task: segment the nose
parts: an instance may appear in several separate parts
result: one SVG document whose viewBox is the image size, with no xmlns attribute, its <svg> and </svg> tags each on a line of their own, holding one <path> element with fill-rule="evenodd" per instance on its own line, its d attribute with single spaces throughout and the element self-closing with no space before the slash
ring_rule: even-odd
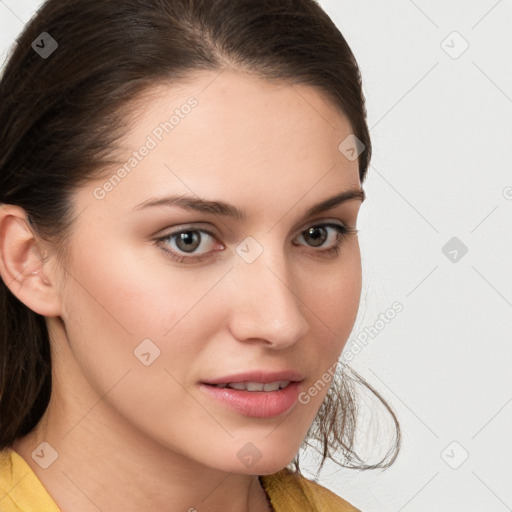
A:
<svg viewBox="0 0 512 512">
<path fill-rule="evenodd" d="M 285 348 L 291 346 L 304 336 L 309 329 L 309 325 L 301 310 L 307 307 L 302 301 L 293 288 L 293 278 L 281 250 L 273 256 L 267 248 L 254 262 L 248 263 L 238 258 L 231 274 L 232 296 L 232 309 L 230 319 L 230 332 L 237 340 L 245 342 L 259 342 L 275 348 Z"/>
</svg>

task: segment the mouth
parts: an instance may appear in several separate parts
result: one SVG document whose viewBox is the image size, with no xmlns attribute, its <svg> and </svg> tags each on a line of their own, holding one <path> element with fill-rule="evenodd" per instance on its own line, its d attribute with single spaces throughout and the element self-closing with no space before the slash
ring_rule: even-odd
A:
<svg viewBox="0 0 512 512">
<path fill-rule="evenodd" d="M 291 410 L 297 402 L 304 376 L 294 371 L 277 372 L 271 373 L 260 371 L 224 377 L 209 381 L 200 383 L 200 389 L 218 404 L 234 412 L 245 416 L 263 418 L 270 418 L 283 415 Z"/>
<path fill-rule="evenodd" d="M 271 392 L 286 388 L 290 385 L 291 381 L 276 381 L 268 383 L 254 382 L 233 382 L 229 383 L 213 384 L 213 386 L 218 388 L 225 389 L 225 388 L 253 392 Z"/>
</svg>

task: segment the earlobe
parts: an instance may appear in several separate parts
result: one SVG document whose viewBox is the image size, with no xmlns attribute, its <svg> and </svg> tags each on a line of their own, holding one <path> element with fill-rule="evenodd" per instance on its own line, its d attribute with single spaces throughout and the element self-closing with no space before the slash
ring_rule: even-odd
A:
<svg viewBox="0 0 512 512">
<path fill-rule="evenodd" d="M 24 209 L 15 205 L 0 204 L 0 275 L 5 284 L 18 299 L 33 311 L 44 316 L 58 316 L 60 312 L 60 304 L 58 291 L 53 274 L 54 270 L 44 248 L 43 241 L 35 235 L 28 222 L 26 213 Z"/>
</svg>

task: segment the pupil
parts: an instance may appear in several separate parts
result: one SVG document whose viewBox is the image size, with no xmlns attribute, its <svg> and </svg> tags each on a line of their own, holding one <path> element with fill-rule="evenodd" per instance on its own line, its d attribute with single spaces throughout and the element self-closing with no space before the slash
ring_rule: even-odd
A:
<svg viewBox="0 0 512 512">
<path fill-rule="evenodd" d="M 187 231 L 179 234 L 176 244 L 181 250 L 186 251 L 192 251 L 196 249 L 199 244 L 200 238 L 196 232 L 192 231 Z"/>
<path fill-rule="evenodd" d="M 310 236 L 313 240 L 315 243 L 311 245 L 317 246 L 321 245 L 325 242 L 326 238 L 325 230 L 323 228 L 315 227 L 314 228 L 310 228 L 307 232 L 309 237 Z M 315 234 L 316 231 L 316 236 Z"/>
</svg>

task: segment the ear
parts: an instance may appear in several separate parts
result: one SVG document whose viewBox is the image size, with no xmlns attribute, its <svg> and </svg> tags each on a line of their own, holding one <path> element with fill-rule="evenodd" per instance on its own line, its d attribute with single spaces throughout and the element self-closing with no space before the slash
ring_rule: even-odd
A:
<svg viewBox="0 0 512 512">
<path fill-rule="evenodd" d="M 56 278 L 54 261 L 48 261 L 46 245 L 33 231 L 28 222 L 25 210 L 17 206 L 5 204 L 0 204 L 0 276 L 11 292 L 30 309 L 43 316 L 59 316 L 61 311 L 58 290 L 56 286 Z"/>
</svg>

